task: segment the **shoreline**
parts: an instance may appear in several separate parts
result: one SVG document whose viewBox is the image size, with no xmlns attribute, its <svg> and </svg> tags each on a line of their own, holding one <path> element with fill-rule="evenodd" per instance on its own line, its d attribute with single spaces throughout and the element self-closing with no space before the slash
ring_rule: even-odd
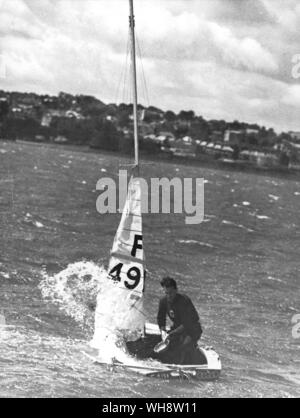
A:
<svg viewBox="0 0 300 418">
<path fill-rule="evenodd" d="M 296 181 L 300 179 L 300 172 L 286 167 L 263 167 L 255 166 L 247 161 L 235 160 L 217 160 L 211 159 L 205 155 L 201 155 L 197 157 L 182 157 L 176 156 L 162 152 L 157 154 L 150 154 L 141 152 L 141 156 L 144 161 L 157 162 L 164 162 L 168 164 L 175 164 L 185 166 L 213 169 L 229 172 L 237 172 L 262 175 L 263 176 L 278 177 Z M 21 140 L 13 140 L 0 138 L 0 142 L 12 142 L 17 144 L 21 144 L 41 147 L 54 148 L 58 148 L 62 149 L 95 154 L 100 154 L 116 156 L 131 160 L 131 156 L 128 154 L 123 154 L 117 151 L 111 151 L 99 148 L 92 148 L 88 145 L 76 144 L 60 144 L 49 142 L 40 142 Z"/>
</svg>

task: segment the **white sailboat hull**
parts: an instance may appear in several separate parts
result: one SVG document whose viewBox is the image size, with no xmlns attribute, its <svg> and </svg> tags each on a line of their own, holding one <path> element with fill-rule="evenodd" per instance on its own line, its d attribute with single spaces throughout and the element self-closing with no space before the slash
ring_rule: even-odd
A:
<svg viewBox="0 0 300 418">
<path fill-rule="evenodd" d="M 186 365 L 166 364 L 162 364 L 158 367 L 156 371 L 143 373 L 150 377 L 165 378 L 169 379 L 174 378 L 183 378 L 201 380 L 217 380 L 220 376 L 222 368 L 221 362 L 218 354 L 210 347 L 202 347 L 198 345 L 198 350 L 202 353 L 205 360 L 207 364 L 194 364 Z M 145 323 L 145 335 L 155 335 L 159 336 L 160 332 L 159 327 L 155 324 L 149 323 Z"/>
<path fill-rule="evenodd" d="M 164 379 L 177 379 L 207 381 L 217 380 L 220 376 L 222 368 L 221 362 L 218 354 L 211 348 L 198 346 L 198 349 L 201 354 L 202 359 L 201 364 L 190 364 L 184 365 L 160 363 L 157 361 L 153 362 L 153 365 L 145 365 L 143 361 L 134 360 L 126 363 L 115 359 L 111 362 L 104 362 L 97 354 L 93 355 L 83 352 L 86 356 L 96 364 L 101 366 L 105 366 L 112 370 L 116 370 L 120 369 L 137 373 L 146 377 L 150 377 Z M 156 324 L 146 323 L 145 328 L 145 339 L 148 336 L 160 336 L 159 328 Z"/>
</svg>

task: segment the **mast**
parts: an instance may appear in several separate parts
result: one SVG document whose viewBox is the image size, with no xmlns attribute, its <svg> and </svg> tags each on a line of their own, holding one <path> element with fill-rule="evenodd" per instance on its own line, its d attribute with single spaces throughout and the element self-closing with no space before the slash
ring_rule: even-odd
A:
<svg viewBox="0 0 300 418">
<path fill-rule="evenodd" d="M 129 0 L 130 8 L 130 15 L 129 19 L 131 32 L 131 41 L 132 49 L 131 47 L 132 63 L 132 72 L 133 94 L 133 106 L 134 128 L 134 139 L 135 161 L 135 165 L 138 166 L 139 164 L 139 158 L 138 135 L 138 126 L 137 103 L 137 91 L 136 68 L 136 62 L 135 39 L 135 22 L 133 4 L 133 0 Z"/>
</svg>

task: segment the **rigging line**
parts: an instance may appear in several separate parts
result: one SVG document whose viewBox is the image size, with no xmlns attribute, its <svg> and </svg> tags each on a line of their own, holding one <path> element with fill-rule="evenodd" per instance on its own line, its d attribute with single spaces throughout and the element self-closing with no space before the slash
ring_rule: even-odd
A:
<svg viewBox="0 0 300 418">
<path fill-rule="evenodd" d="M 129 85 L 129 93 L 128 100 L 129 102 L 132 106 L 132 116 L 133 114 L 133 89 L 132 82 L 128 83 Z M 130 66 L 130 74 L 132 74 L 132 67 L 133 65 L 131 61 Z"/>
<path fill-rule="evenodd" d="M 123 95 L 122 99 L 123 103 L 126 103 L 126 99 L 128 94 L 128 79 L 127 81 L 128 75 L 128 61 L 130 54 L 131 47 L 130 36 L 130 31 L 128 30 L 127 48 L 126 59 L 125 69 L 124 73 L 123 86 Z"/>
<path fill-rule="evenodd" d="M 129 73 L 128 92 L 128 97 L 127 95 L 128 103 L 131 104 L 132 104 L 132 116 L 133 114 L 133 84 L 132 75 L 133 71 L 132 52 L 133 45 L 131 35 L 130 38 L 130 60 Z"/>
<path fill-rule="evenodd" d="M 148 107 L 150 106 L 149 96 L 148 89 L 147 85 L 146 80 L 144 69 L 143 62 L 140 45 L 138 37 L 137 36 L 137 40 L 138 52 L 141 64 L 142 72 L 142 80 L 144 84 L 146 100 Z"/>
<path fill-rule="evenodd" d="M 123 101 L 124 103 L 128 103 L 129 95 L 129 91 L 131 83 L 130 77 L 131 71 L 131 54 L 132 44 L 131 40 L 130 27 L 128 29 L 128 52 L 126 64 L 126 72 L 124 82 L 124 86 L 123 90 L 124 94 Z M 129 65 L 128 63 L 129 60 Z"/>
<path fill-rule="evenodd" d="M 123 65 L 119 81 L 116 93 L 115 102 L 116 103 L 118 102 L 118 98 L 120 98 L 121 97 L 120 92 L 121 84 L 123 79 L 124 79 L 127 67 L 129 50 L 129 30 L 128 33 L 126 49 L 126 57 L 124 62 Z"/>
</svg>

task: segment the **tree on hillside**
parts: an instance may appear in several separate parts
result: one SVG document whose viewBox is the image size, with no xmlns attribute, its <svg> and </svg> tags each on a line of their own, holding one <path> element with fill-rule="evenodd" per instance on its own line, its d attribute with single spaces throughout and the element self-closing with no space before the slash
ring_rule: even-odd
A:
<svg viewBox="0 0 300 418">
<path fill-rule="evenodd" d="M 164 117 L 166 121 L 171 122 L 175 121 L 176 119 L 176 114 L 172 111 L 169 110 L 165 112 Z"/>
<path fill-rule="evenodd" d="M 117 151 L 119 148 L 119 144 L 120 134 L 117 130 L 113 123 L 107 120 L 102 120 L 104 121 L 99 122 L 92 136 L 91 147 L 95 148 L 99 148 L 111 151 Z"/>
<path fill-rule="evenodd" d="M 75 100 L 75 97 L 70 94 L 62 92 L 60 92 L 58 96 L 58 105 L 60 109 L 68 110 L 69 109 L 72 107 L 73 100 Z"/>
<path fill-rule="evenodd" d="M 250 135 L 247 137 L 247 141 L 250 146 L 255 147 L 258 145 L 258 138 L 254 135 Z"/>
<path fill-rule="evenodd" d="M 176 136 L 181 137 L 181 136 L 185 136 L 189 134 L 189 128 L 188 124 L 179 124 L 181 125 L 177 125 L 176 128 L 175 133 L 176 131 Z"/>
<path fill-rule="evenodd" d="M 126 110 L 122 110 L 124 111 L 119 112 L 118 117 L 118 122 L 120 127 L 128 127 L 130 123 L 130 112 Z"/>
<path fill-rule="evenodd" d="M 180 119 L 186 121 L 191 121 L 195 118 L 195 114 L 194 111 L 190 110 L 191 111 L 185 111 L 183 110 L 179 112 L 178 117 Z"/>
<path fill-rule="evenodd" d="M 19 138 L 23 138 L 34 139 L 35 135 L 40 134 L 40 130 L 41 126 L 37 121 L 31 118 L 23 119 L 19 118 L 7 117 L 5 125 L 3 128 L 3 135 L 8 138 L 15 139 Z"/>
<path fill-rule="evenodd" d="M 207 140 L 209 135 L 209 126 L 207 122 L 201 121 L 194 121 L 196 122 L 192 122 L 188 132 L 189 136 L 193 137 L 194 138 L 203 140 Z"/>
<path fill-rule="evenodd" d="M 9 105 L 7 99 L 3 98 L 1 98 L 0 101 L 0 121 L 4 120 L 4 118 L 8 115 L 9 111 Z"/>
<path fill-rule="evenodd" d="M 240 122 L 236 120 L 232 122 L 227 124 L 228 125 L 228 129 L 233 130 L 242 130 L 244 127 L 243 123 Z"/>
</svg>

